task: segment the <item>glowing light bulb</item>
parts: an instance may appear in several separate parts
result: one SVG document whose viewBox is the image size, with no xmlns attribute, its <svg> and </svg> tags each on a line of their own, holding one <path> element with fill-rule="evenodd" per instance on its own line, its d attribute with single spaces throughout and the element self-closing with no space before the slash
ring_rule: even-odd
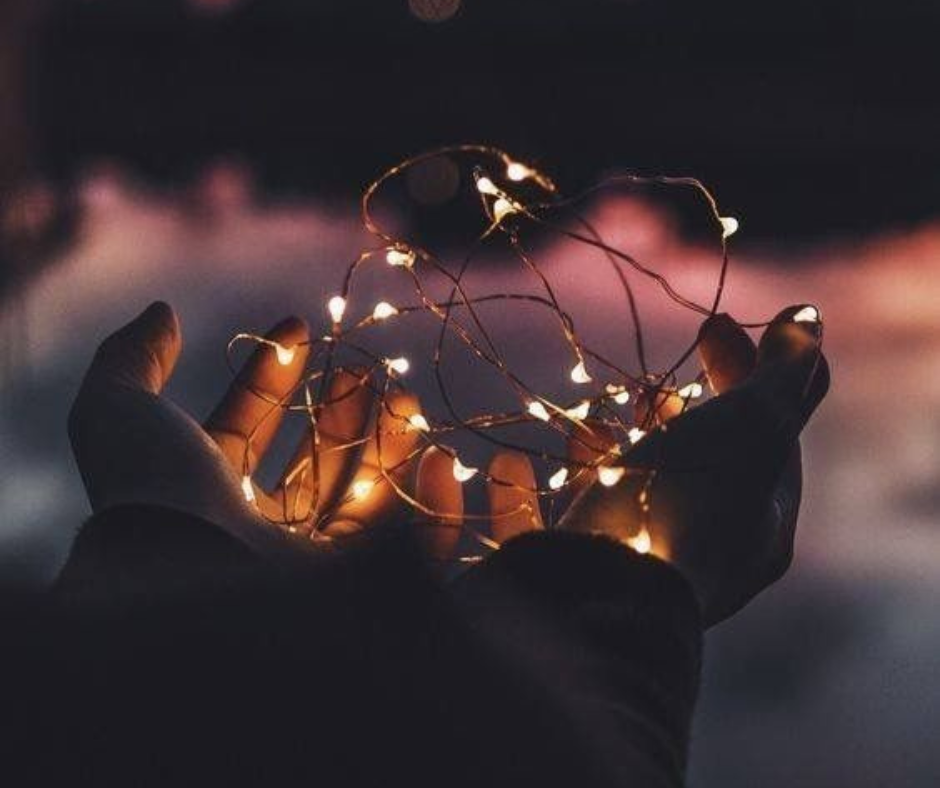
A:
<svg viewBox="0 0 940 788">
<path fill-rule="evenodd" d="M 498 195 L 499 191 L 491 179 L 485 176 L 477 178 L 476 183 L 476 188 L 481 194 L 494 195 Z"/>
<path fill-rule="evenodd" d="M 328 311 L 334 323 L 340 323 L 344 315 L 346 307 L 346 299 L 338 295 L 330 298 L 327 304 Z"/>
<path fill-rule="evenodd" d="M 723 240 L 728 238 L 738 231 L 740 225 L 738 219 L 728 216 L 730 217 L 718 217 L 723 229 L 722 236 Z"/>
<path fill-rule="evenodd" d="M 819 312 L 814 306 L 807 306 L 798 311 L 792 318 L 793 322 L 800 323 L 800 322 L 815 323 L 819 321 Z"/>
<path fill-rule="evenodd" d="M 635 444 L 641 440 L 646 434 L 646 432 L 636 427 L 629 429 L 628 438 L 631 444 Z"/>
<path fill-rule="evenodd" d="M 573 382 L 582 384 L 590 382 L 593 380 L 588 373 L 582 359 L 571 369 L 570 376 Z"/>
<path fill-rule="evenodd" d="M 410 363 L 406 357 L 398 357 L 393 359 L 387 359 L 385 363 L 388 368 L 396 373 L 403 375 L 407 373 L 410 368 Z"/>
<path fill-rule="evenodd" d="M 430 431 L 430 426 L 426 418 L 419 413 L 408 416 L 408 424 L 414 429 L 425 432 Z"/>
<path fill-rule="evenodd" d="M 399 314 L 399 310 L 389 302 L 381 301 L 376 304 L 373 311 L 373 318 L 376 320 L 384 320 L 395 315 Z"/>
<path fill-rule="evenodd" d="M 700 397 L 703 392 L 703 388 L 701 384 L 697 382 L 692 382 L 682 388 L 677 392 L 678 396 L 684 399 L 694 399 Z"/>
<path fill-rule="evenodd" d="M 636 536 L 632 537 L 626 539 L 626 544 L 637 552 L 643 554 L 649 553 L 652 545 L 651 541 L 651 537 L 647 529 L 643 527 Z"/>
<path fill-rule="evenodd" d="M 389 265 L 399 267 L 404 267 L 411 268 L 415 261 L 415 253 L 410 250 L 404 251 L 392 248 L 386 253 L 386 260 Z"/>
<path fill-rule="evenodd" d="M 625 474 L 625 468 L 621 467 L 611 467 L 606 466 L 598 468 L 598 479 L 603 486 L 607 487 L 611 487 L 617 484 Z"/>
<path fill-rule="evenodd" d="M 354 482 L 351 487 L 352 496 L 357 500 L 365 500 L 372 491 L 375 485 L 374 480 L 365 479 L 361 479 Z"/>
<path fill-rule="evenodd" d="M 529 414 L 538 419 L 546 422 L 550 421 L 551 416 L 548 411 L 542 403 L 538 401 L 533 401 L 528 404 L 527 409 Z"/>
<path fill-rule="evenodd" d="M 500 196 L 493 204 L 493 212 L 495 221 L 498 223 L 506 216 L 516 212 L 515 206 L 508 200 Z"/>
<path fill-rule="evenodd" d="M 523 180 L 529 177 L 533 174 L 533 170 L 521 163 L 512 161 L 508 163 L 506 169 L 506 175 L 508 179 L 518 182 Z"/>
<path fill-rule="evenodd" d="M 576 407 L 566 410 L 565 413 L 569 418 L 577 420 L 583 420 L 589 415 L 591 403 L 587 400 L 584 400 Z"/>
<path fill-rule="evenodd" d="M 474 477 L 478 472 L 477 468 L 464 466 L 455 455 L 453 463 L 453 477 L 459 482 L 463 483 Z"/>
<path fill-rule="evenodd" d="M 610 394 L 613 400 L 616 404 L 623 405 L 628 403 L 630 398 L 629 392 L 623 386 L 619 386 L 612 384 L 608 384 L 605 389 L 608 394 Z"/>
<path fill-rule="evenodd" d="M 274 345 L 278 362 L 284 366 L 291 364 L 295 356 L 296 347 L 287 347 L 275 342 Z"/>
<path fill-rule="evenodd" d="M 250 476 L 246 475 L 242 478 L 241 486 L 244 496 L 247 502 L 252 503 L 256 501 L 256 496 Z"/>
<path fill-rule="evenodd" d="M 554 490 L 560 490 L 565 484 L 568 477 L 568 469 L 563 467 L 554 473 L 549 479 L 549 487 Z"/>
</svg>

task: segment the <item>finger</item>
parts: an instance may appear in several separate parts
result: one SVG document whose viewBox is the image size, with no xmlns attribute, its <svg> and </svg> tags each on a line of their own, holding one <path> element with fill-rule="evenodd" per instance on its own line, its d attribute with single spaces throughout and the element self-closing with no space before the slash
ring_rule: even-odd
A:
<svg viewBox="0 0 940 788">
<path fill-rule="evenodd" d="M 154 302 L 136 318 L 103 341 L 99 347 L 85 378 L 84 386 L 92 388 L 115 385 L 138 389 L 154 394 L 159 394 L 170 377 L 180 354 L 182 345 L 182 336 L 177 316 L 171 307 L 163 302 Z"/>
<path fill-rule="evenodd" d="M 333 376 L 317 419 L 317 446 L 312 445 L 312 430 L 302 439 L 279 485 L 287 491 L 287 497 L 295 501 L 297 512 L 309 514 L 326 510 L 335 505 L 339 496 L 345 489 L 361 451 L 361 440 L 365 437 L 375 401 L 375 395 L 368 383 L 368 372 L 343 370 Z"/>
<path fill-rule="evenodd" d="M 334 515 L 335 519 L 355 520 L 365 526 L 386 519 L 401 502 L 395 487 L 403 486 L 417 457 L 416 450 L 421 434 L 407 419 L 421 411 L 417 397 L 408 393 L 394 393 L 385 398 L 379 411 L 376 427 L 372 431 L 345 497 Z"/>
<path fill-rule="evenodd" d="M 667 422 L 683 413 L 687 406 L 687 401 L 674 390 L 649 389 L 643 391 L 638 394 L 634 410 L 634 418 L 637 425 L 642 429 L 647 430 L 653 427 Z"/>
<path fill-rule="evenodd" d="M 710 317 L 702 324 L 699 333 L 698 350 L 704 371 L 713 391 L 719 395 L 744 382 L 751 375 L 756 363 L 757 349 L 746 331 L 727 314 L 718 314 Z"/>
<path fill-rule="evenodd" d="M 255 350 L 206 422 L 205 428 L 237 470 L 242 471 L 247 461 L 247 472 L 251 473 L 269 446 L 283 417 L 282 401 L 294 391 L 302 377 L 309 350 L 309 333 L 306 323 L 298 317 L 289 317 L 278 324 L 266 335 L 266 339 L 295 351 L 287 364 L 281 363 L 275 347 L 262 344 Z"/>
<path fill-rule="evenodd" d="M 423 453 L 418 465 L 415 496 L 419 503 L 435 515 L 419 511 L 414 519 L 416 536 L 428 555 L 437 560 L 447 560 L 452 556 L 459 540 L 464 508 L 462 485 L 453 475 L 453 458 L 441 449 L 432 446 Z"/>
<path fill-rule="evenodd" d="M 594 420 L 585 420 L 582 427 L 575 430 L 568 436 L 567 449 L 569 461 L 569 480 L 567 488 L 572 498 L 591 485 L 597 479 L 597 472 L 592 467 L 613 449 L 618 443 L 613 429 L 602 423 Z"/>
<path fill-rule="evenodd" d="M 500 543 L 522 533 L 543 528 L 538 498 L 535 492 L 537 486 L 531 462 L 524 454 L 517 452 L 499 452 L 490 463 L 488 491 L 493 539 Z"/>
<path fill-rule="evenodd" d="M 782 310 L 769 325 L 761 338 L 757 352 L 757 366 L 752 377 L 755 389 L 778 417 L 791 423 L 799 431 L 828 391 L 830 380 L 829 365 L 821 350 L 822 326 L 815 308 L 810 305 L 795 305 Z"/>
</svg>

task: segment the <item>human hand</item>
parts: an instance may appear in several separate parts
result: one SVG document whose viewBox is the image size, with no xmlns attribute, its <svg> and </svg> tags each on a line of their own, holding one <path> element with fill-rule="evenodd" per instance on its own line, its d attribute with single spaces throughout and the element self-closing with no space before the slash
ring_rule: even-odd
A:
<svg viewBox="0 0 940 788">
<path fill-rule="evenodd" d="M 712 388 L 718 396 L 696 408 L 682 412 L 683 400 L 676 396 L 659 396 L 652 415 L 661 424 L 622 456 L 625 477 L 610 488 L 596 482 L 599 464 L 610 465 L 613 435 L 600 424 L 586 423 L 590 439 L 569 441 L 570 487 L 576 497 L 557 527 L 582 533 L 601 533 L 634 547 L 641 528 L 648 527 L 649 544 L 642 548 L 676 567 L 693 586 L 708 626 L 728 617 L 785 572 L 791 561 L 802 486 L 799 433 L 829 388 L 828 364 L 819 351 L 818 323 L 793 323 L 792 318 L 801 307 L 783 310 L 768 328 L 757 349 L 744 330 L 726 315 L 714 316 L 701 327 L 699 351 Z M 532 465 L 524 454 L 503 451 L 494 458 L 488 470 L 492 536 L 497 545 L 522 532 L 542 529 Z M 418 516 L 419 532 L 430 554 L 446 560 L 456 547 L 463 510 L 462 488 L 452 475 L 452 457 L 433 448 L 424 454 L 418 469 L 416 498 L 431 511 L 449 513 L 444 517 Z M 638 502 L 646 487 L 650 510 L 645 517 Z"/>
<path fill-rule="evenodd" d="M 172 508 L 210 520 L 259 552 L 290 560 L 297 557 L 299 544 L 322 548 L 391 516 L 399 501 L 395 491 L 378 470 L 376 432 L 381 434 L 382 464 L 398 482 L 405 479 L 418 435 L 401 427 L 402 419 L 419 411 L 416 398 L 405 394 L 388 394 L 376 428 L 371 427 L 376 396 L 355 372 L 343 372 L 335 375 L 318 417 L 317 474 L 297 472 L 311 457 L 311 441 L 305 437 L 273 490 L 268 493 L 249 481 L 252 501 L 246 496 L 246 482 L 272 443 L 285 412 L 281 406 L 301 382 L 309 350 L 307 325 L 295 317 L 280 322 L 266 337 L 274 344 L 259 346 L 203 426 L 161 394 L 174 369 L 183 344 L 178 320 L 170 306 L 158 302 L 101 343 L 71 410 L 68 426 L 74 452 L 94 512 L 124 504 L 153 504 Z M 320 524 L 314 541 L 295 538 L 269 522 L 287 520 L 299 513 Z M 368 496 L 352 495 L 357 480 L 371 482 Z M 287 364 L 279 361 L 276 346 L 295 350 Z M 361 454 L 344 447 L 363 442 Z"/>
<path fill-rule="evenodd" d="M 701 330 L 699 349 L 703 365 L 716 397 L 679 415 L 669 398 L 657 400 L 657 417 L 662 424 L 624 454 L 622 464 L 628 470 L 621 482 L 609 488 L 596 483 L 575 500 L 559 526 L 575 531 L 604 533 L 629 543 L 648 522 L 651 552 L 675 566 L 693 586 L 708 626 L 727 618 L 785 573 L 791 563 L 802 484 L 799 433 L 829 388 L 829 366 L 819 350 L 819 323 L 791 320 L 804 307 L 792 307 L 781 312 L 767 328 L 756 351 L 748 335 L 726 314 L 707 319 Z M 638 501 L 652 470 L 656 472 L 649 490 L 650 511 L 644 518 Z"/>
</svg>

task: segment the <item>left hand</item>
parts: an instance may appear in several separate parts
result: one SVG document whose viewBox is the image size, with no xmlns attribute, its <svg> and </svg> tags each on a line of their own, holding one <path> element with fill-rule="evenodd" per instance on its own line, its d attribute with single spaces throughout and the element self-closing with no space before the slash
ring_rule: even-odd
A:
<svg viewBox="0 0 940 788">
<path fill-rule="evenodd" d="M 318 418 L 320 437 L 317 487 L 313 490 L 311 474 L 292 474 L 299 462 L 310 461 L 310 439 L 303 439 L 293 459 L 273 489 L 267 492 L 252 481 L 255 502 L 245 499 L 244 474 L 252 474 L 272 443 L 284 415 L 278 403 L 290 396 L 303 376 L 308 352 L 308 328 L 299 318 L 288 318 L 277 325 L 266 338 L 296 351 L 288 364 L 279 363 L 274 347 L 259 346 L 203 426 L 162 394 L 182 351 L 182 333 L 176 315 L 170 306 L 158 301 L 100 345 L 71 410 L 68 426 L 74 452 L 94 512 L 126 504 L 151 504 L 173 508 L 211 521 L 261 553 L 292 560 L 309 549 L 332 548 L 342 536 L 379 524 L 396 510 L 400 500 L 378 471 L 375 432 L 381 432 L 382 463 L 404 482 L 418 435 L 401 427 L 403 418 L 418 411 L 418 401 L 411 395 L 391 394 L 378 418 L 378 430 L 370 427 L 375 403 L 374 393 L 350 372 L 336 375 Z M 326 521 L 315 541 L 291 537 L 264 517 L 282 521 L 295 504 L 298 509 Z M 367 497 L 359 498 L 349 493 L 357 479 L 375 481 Z M 365 442 L 362 453 L 336 448 L 358 440 Z M 245 453 L 248 434 L 251 451 Z"/>
</svg>

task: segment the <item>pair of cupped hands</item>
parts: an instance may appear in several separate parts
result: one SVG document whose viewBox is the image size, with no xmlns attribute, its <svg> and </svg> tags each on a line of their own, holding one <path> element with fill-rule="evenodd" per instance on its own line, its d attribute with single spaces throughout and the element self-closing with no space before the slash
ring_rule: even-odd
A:
<svg viewBox="0 0 940 788">
<path fill-rule="evenodd" d="M 163 506 L 207 519 L 271 560 L 298 561 L 311 550 L 335 549 L 402 513 L 398 493 L 379 473 L 375 432 L 381 434 L 382 463 L 398 484 L 409 487 L 416 457 L 413 496 L 430 511 L 449 513 L 447 523 L 414 514 L 416 533 L 433 557 L 445 557 L 456 548 L 463 505 L 462 485 L 454 478 L 452 457 L 433 447 L 416 456 L 419 432 L 401 428 L 402 419 L 421 411 L 414 395 L 392 392 L 376 410 L 374 393 L 352 373 L 336 374 L 317 423 L 321 438 L 316 492 L 309 488 L 311 476 L 289 473 L 312 448 L 305 437 L 279 483 L 269 492 L 256 488 L 255 501 L 246 500 L 242 475 L 256 468 L 277 434 L 283 412 L 270 406 L 293 391 L 304 374 L 309 335 L 305 322 L 293 317 L 278 323 L 266 337 L 275 344 L 297 348 L 289 364 L 280 363 L 273 344 L 259 346 L 203 425 L 161 394 L 182 352 L 182 330 L 172 307 L 159 301 L 101 343 L 72 408 L 68 425 L 74 451 L 94 512 L 132 503 Z M 802 484 L 799 434 L 829 386 L 828 364 L 819 349 L 819 324 L 792 321 L 801 306 L 784 309 L 767 327 L 757 347 L 734 319 L 719 313 L 702 324 L 697 350 L 715 397 L 670 419 L 668 401 L 653 402 L 655 427 L 618 460 L 631 471 L 610 488 L 597 483 L 591 465 L 605 449 L 602 429 L 592 432 L 600 440 L 573 442 L 570 457 L 581 489 L 556 526 L 571 531 L 603 534 L 626 543 L 640 527 L 637 499 L 650 469 L 655 469 L 648 521 L 653 555 L 673 565 L 691 584 L 709 626 L 731 615 L 784 573 L 791 563 Z M 491 475 L 512 484 L 489 484 L 493 541 L 501 543 L 523 532 L 542 529 L 532 464 L 523 454 L 502 451 L 491 460 Z M 305 498 L 313 513 L 331 512 L 316 538 L 300 541 L 266 520 L 283 516 L 282 500 Z M 358 479 L 377 480 L 366 497 L 347 494 Z M 360 452 L 330 450 L 361 438 Z M 246 467 L 246 435 L 253 434 Z"/>
</svg>

